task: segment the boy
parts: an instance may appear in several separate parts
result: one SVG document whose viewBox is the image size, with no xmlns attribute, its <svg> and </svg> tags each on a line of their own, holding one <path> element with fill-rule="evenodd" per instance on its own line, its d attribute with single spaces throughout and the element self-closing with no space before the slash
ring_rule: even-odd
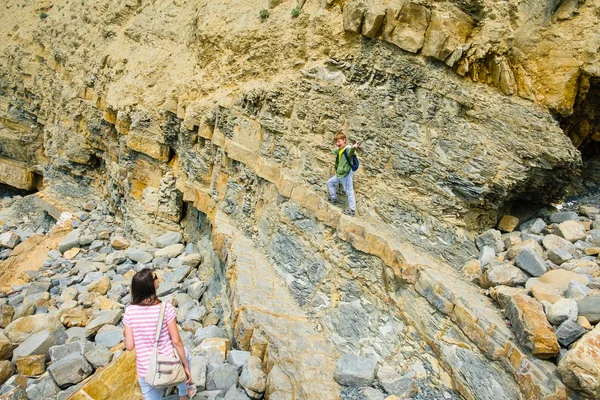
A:
<svg viewBox="0 0 600 400">
<path fill-rule="evenodd" d="M 335 168 L 336 174 L 328 180 L 327 184 L 330 197 L 328 201 L 332 204 L 337 204 L 336 184 L 341 183 L 347 195 L 348 201 L 348 209 L 342 210 L 345 215 L 355 216 L 356 204 L 353 187 L 353 172 L 348 160 L 352 161 L 356 148 L 360 147 L 360 142 L 355 143 L 353 146 L 347 145 L 347 139 L 344 133 L 336 133 L 334 136 L 334 143 L 338 147 L 331 152 L 336 155 Z M 343 154 L 346 152 L 347 157 Z"/>
</svg>

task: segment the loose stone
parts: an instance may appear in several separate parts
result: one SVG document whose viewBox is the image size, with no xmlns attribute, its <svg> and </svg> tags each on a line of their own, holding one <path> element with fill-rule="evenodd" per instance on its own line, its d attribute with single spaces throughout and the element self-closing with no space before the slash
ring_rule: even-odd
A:
<svg viewBox="0 0 600 400">
<path fill-rule="evenodd" d="M 340 385 L 351 386 L 367 386 L 371 384 L 375 378 L 376 362 L 374 359 L 366 357 L 357 356 L 349 353 L 344 355 L 337 360 L 334 378 Z"/>
</svg>

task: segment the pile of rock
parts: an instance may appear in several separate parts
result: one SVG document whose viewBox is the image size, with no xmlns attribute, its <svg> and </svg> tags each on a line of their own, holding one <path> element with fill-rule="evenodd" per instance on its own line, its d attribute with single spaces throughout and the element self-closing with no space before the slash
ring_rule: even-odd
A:
<svg viewBox="0 0 600 400">
<path fill-rule="evenodd" d="M 421 372 L 410 369 L 405 375 L 400 373 L 391 366 L 386 364 L 379 366 L 376 360 L 370 357 L 359 356 L 352 354 L 346 354 L 338 359 L 334 376 L 335 380 L 344 387 L 351 390 L 342 390 L 344 399 L 377 400 L 424 399 L 436 398 L 455 399 L 456 395 L 452 392 L 439 389 L 434 393 L 427 393 L 432 390 L 420 387 L 418 378 Z"/>
<path fill-rule="evenodd" d="M 503 308 L 519 342 L 539 358 L 557 359 L 559 371 L 565 384 L 595 398 L 600 398 L 600 373 L 595 366 L 600 365 L 600 280 L 600 210 L 591 206 L 580 206 L 578 212 L 556 212 L 549 215 L 550 225 L 540 218 L 527 221 L 519 226 L 519 219 L 506 215 L 497 226 L 499 230 L 491 229 L 477 236 L 476 243 L 480 251 L 478 260 L 471 260 L 464 265 L 463 271 L 470 279 L 485 289 Z"/>
<path fill-rule="evenodd" d="M 146 267 L 154 268 L 159 278 L 158 294 L 162 299 L 171 301 L 177 313 L 182 338 L 192 354 L 193 382 L 200 391 L 195 399 L 238 399 L 261 398 L 266 387 L 266 376 L 261 367 L 262 361 L 248 352 L 233 350 L 228 327 L 217 327 L 222 317 L 208 308 L 212 301 L 206 301 L 208 285 L 199 279 L 203 258 L 197 245 L 185 243 L 180 232 L 169 232 L 155 239 L 153 246 L 131 243 L 123 234 L 122 230 L 102 205 L 91 205 L 71 221 L 74 228 L 48 255 L 48 259 L 38 271 L 27 271 L 23 276 L 29 283 L 13 288 L 12 293 L 3 293 L 0 303 L 0 393 L 11 398 L 44 399 L 50 398 L 65 399 L 80 388 L 88 377 L 123 353 L 123 329 L 121 318 L 125 307 L 132 300 L 129 291 L 131 279 L 136 272 Z"/>
</svg>

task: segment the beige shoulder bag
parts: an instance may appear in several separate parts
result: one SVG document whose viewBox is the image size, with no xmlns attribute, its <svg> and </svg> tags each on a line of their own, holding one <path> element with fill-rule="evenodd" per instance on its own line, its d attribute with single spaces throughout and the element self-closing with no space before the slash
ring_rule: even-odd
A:
<svg viewBox="0 0 600 400">
<path fill-rule="evenodd" d="M 158 354 L 158 343 L 160 336 L 164 318 L 166 302 L 163 302 L 160 311 L 154 344 L 147 372 L 144 380 L 152 387 L 164 387 L 173 386 L 185 381 L 187 377 L 183 365 L 175 348 L 173 350 L 175 356 L 169 356 Z"/>
</svg>

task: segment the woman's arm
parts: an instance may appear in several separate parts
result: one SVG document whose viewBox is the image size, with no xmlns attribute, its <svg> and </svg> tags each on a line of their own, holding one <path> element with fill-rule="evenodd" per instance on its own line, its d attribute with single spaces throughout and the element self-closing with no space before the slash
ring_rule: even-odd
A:
<svg viewBox="0 0 600 400">
<path fill-rule="evenodd" d="M 186 383 L 189 384 L 191 380 L 191 374 L 187 360 L 183 343 L 182 339 L 181 339 L 176 321 L 176 319 L 173 319 L 167 324 L 168 330 L 172 343 L 175 348 L 184 367 L 187 377 Z"/>
<path fill-rule="evenodd" d="M 130 326 L 125 326 L 124 329 L 125 344 L 125 348 L 130 351 L 134 349 L 135 348 L 135 344 L 133 338 L 133 332 Z"/>
</svg>

